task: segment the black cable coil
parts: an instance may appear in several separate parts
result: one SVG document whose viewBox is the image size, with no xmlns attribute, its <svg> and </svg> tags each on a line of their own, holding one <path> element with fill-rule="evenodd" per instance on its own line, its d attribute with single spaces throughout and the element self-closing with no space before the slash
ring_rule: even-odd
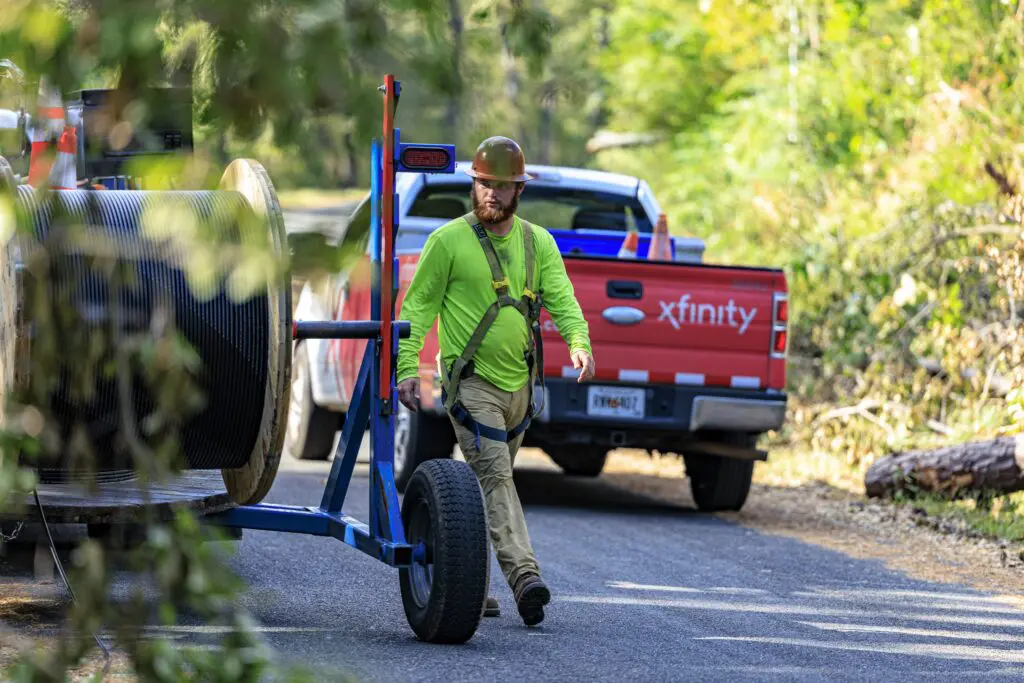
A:
<svg viewBox="0 0 1024 683">
<path fill-rule="evenodd" d="M 237 237 L 236 245 L 261 237 L 247 233 L 239 216 L 254 215 L 242 194 L 231 191 L 182 191 L 178 192 L 69 190 L 49 193 L 41 204 L 30 186 L 18 186 L 17 208 L 19 224 L 33 226 L 36 240 L 50 254 L 50 296 L 68 296 L 78 310 L 78 323 L 97 329 L 112 329 L 109 275 L 102 275 L 89 267 L 90 256 L 82 251 L 49 248 L 63 226 L 77 225 L 102 232 L 117 249 L 119 263 L 127 264 L 135 282 L 125 281 L 118 296 L 120 328 L 124 333 L 146 332 L 160 306 L 173 311 L 173 326 L 193 347 L 202 361 L 200 384 L 206 406 L 186 422 L 181 433 L 181 448 L 189 469 L 239 468 L 247 463 L 259 434 L 268 384 L 268 348 L 273 322 L 265 289 L 243 301 L 236 301 L 224 290 L 222 277 L 211 297 L 197 298 L 183 268 L 184 253 L 168 251 L 168 243 L 147 237 L 140 223 L 144 210 L 158 202 L 181 203 L 214 229 Z M 50 403 L 67 437 L 74 424 L 85 424 L 97 459 L 96 470 L 130 469 L 133 464 L 119 433 L 124 420 L 115 379 L 97 375 L 94 395 L 90 401 L 72 400 L 66 367 Z M 154 410 L 154 401 L 140 374 L 133 374 L 132 410 L 137 426 Z M 65 358 L 69 365 L 77 359 Z"/>
</svg>

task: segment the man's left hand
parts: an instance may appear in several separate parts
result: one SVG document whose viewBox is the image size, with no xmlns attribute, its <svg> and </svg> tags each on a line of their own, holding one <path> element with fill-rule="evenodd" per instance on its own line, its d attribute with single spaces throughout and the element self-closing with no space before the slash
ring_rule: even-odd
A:
<svg viewBox="0 0 1024 683">
<path fill-rule="evenodd" d="M 582 369 L 578 379 L 578 383 L 594 378 L 596 366 L 593 358 L 591 354 L 583 350 L 575 350 L 572 354 L 573 365 L 575 369 Z"/>
</svg>

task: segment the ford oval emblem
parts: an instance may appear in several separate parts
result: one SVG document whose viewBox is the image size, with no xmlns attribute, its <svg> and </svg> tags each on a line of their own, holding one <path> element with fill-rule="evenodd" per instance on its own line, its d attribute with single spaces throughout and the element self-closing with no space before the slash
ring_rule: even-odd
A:
<svg viewBox="0 0 1024 683">
<path fill-rule="evenodd" d="M 638 324 L 644 320 L 645 314 L 643 311 L 633 307 L 623 306 L 606 308 L 602 314 L 603 318 L 610 323 L 618 325 L 633 325 Z"/>
</svg>

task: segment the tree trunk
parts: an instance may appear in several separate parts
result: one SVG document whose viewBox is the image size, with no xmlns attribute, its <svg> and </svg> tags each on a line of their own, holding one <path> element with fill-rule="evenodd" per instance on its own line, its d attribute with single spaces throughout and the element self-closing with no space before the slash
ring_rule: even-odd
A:
<svg viewBox="0 0 1024 683">
<path fill-rule="evenodd" d="M 552 131 L 554 96 L 554 84 L 549 82 L 543 85 L 540 105 L 539 120 L 537 163 L 550 165 L 552 157 L 551 149 L 552 143 Z"/>
<path fill-rule="evenodd" d="M 598 101 L 591 115 L 591 127 L 593 132 L 599 131 L 607 123 L 606 88 L 606 82 L 599 69 L 597 75 L 597 91 Z M 598 31 L 598 53 L 604 53 L 610 45 L 609 16 L 611 10 L 606 4 L 600 7 L 600 21 Z"/>
<path fill-rule="evenodd" d="M 221 166 L 226 166 L 229 162 L 229 154 L 227 142 L 227 137 L 225 131 L 221 131 L 216 134 L 214 143 L 215 157 Z"/>
<path fill-rule="evenodd" d="M 520 145 L 527 149 L 528 146 L 524 139 L 525 135 L 521 127 L 523 118 L 517 107 L 517 103 L 520 87 L 519 75 L 517 69 L 515 57 L 511 49 L 507 35 L 508 28 L 506 24 L 502 24 L 500 28 L 502 47 L 501 61 L 503 72 L 503 81 L 507 110 L 513 113 L 509 125 L 513 129 L 520 127 L 518 135 Z"/>
<path fill-rule="evenodd" d="M 348 168 L 347 177 L 344 181 L 344 186 L 351 187 L 358 187 L 359 183 L 359 165 L 352 132 L 348 132 L 344 134 L 343 142 L 348 162 Z"/>
<path fill-rule="evenodd" d="M 444 123 L 444 139 L 452 143 L 456 142 L 459 130 L 459 118 L 460 98 L 462 90 L 461 68 L 463 21 L 461 10 L 458 0 L 449 0 L 452 47 L 451 59 L 452 81 L 452 90 L 449 94 Z"/>
<path fill-rule="evenodd" d="M 911 494 L 918 491 L 939 493 L 951 497 L 958 497 L 968 492 L 975 493 L 989 492 L 1008 493 L 1024 489 L 1024 434 L 987 441 L 967 443 L 926 451 L 911 451 L 882 458 L 870 467 L 865 476 L 865 490 L 869 497 L 891 497 L 898 491 Z"/>
</svg>

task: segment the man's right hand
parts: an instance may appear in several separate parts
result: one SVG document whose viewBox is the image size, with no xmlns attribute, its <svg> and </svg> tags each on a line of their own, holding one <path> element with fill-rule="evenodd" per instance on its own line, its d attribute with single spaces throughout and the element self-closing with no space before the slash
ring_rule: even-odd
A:
<svg viewBox="0 0 1024 683">
<path fill-rule="evenodd" d="M 398 395 L 400 402 L 413 412 L 418 412 L 420 395 L 419 390 L 419 378 L 410 378 L 399 383 L 398 387 Z"/>
</svg>

